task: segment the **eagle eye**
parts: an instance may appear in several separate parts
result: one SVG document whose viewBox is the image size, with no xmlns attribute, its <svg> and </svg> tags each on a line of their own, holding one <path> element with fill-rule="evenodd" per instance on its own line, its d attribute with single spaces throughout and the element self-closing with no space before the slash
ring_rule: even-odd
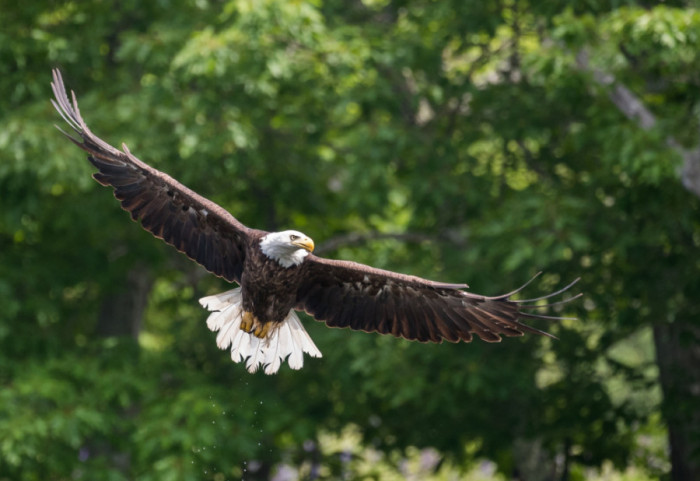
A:
<svg viewBox="0 0 700 481">
<path fill-rule="evenodd" d="M 293 234 L 291 235 L 290 236 L 290 241 L 294 241 L 298 239 L 300 237 L 298 236 Z"/>
</svg>

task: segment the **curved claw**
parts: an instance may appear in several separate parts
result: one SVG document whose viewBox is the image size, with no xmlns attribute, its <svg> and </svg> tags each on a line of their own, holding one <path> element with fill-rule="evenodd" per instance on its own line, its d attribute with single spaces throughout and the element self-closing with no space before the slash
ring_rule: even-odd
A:
<svg viewBox="0 0 700 481">
<path fill-rule="evenodd" d="M 252 312 L 244 311 L 242 317 L 240 328 L 242 330 L 245 332 L 250 333 L 252 332 L 255 324 L 255 318 Z"/>
<path fill-rule="evenodd" d="M 266 337 L 270 330 L 270 327 L 271 323 L 261 323 L 258 321 L 253 331 L 253 335 L 261 339 L 267 338 Z"/>
</svg>

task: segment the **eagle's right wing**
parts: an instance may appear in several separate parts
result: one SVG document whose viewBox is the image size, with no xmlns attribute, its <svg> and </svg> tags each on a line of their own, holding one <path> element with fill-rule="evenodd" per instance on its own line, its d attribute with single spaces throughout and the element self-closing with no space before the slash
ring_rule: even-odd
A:
<svg viewBox="0 0 700 481">
<path fill-rule="evenodd" d="M 142 227 L 200 264 L 210 272 L 227 280 L 240 282 L 246 251 L 247 239 L 256 231 L 245 226 L 220 206 L 189 189 L 166 174 L 149 166 L 132 155 L 124 144 L 121 151 L 104 142 L 90 131 L 80 114 L 74 92 L 71 104 L 68 98 L 60 72 L 54 68 L 52 87 L 55 97 L 52 103 L 64 119 L 79 136 L 79 140 L 60 129 L 68 138 L 89 154 L 88 159 L 99 171 L 92 175 L 102 185 L 113 187 L 115 197 L 120 201 L 122 208 L 129 212 L 133 220 L 140 220 Z"/>
<path fill-rule="evenodd" d="M 535 299 L 516 300 L 511 297 L 522 290 L 525 286 L 507 294 L 491 297 L 466 292 L 464 284 L 446 284 L 375 268 L 353 262 L 327 259 L 309 255 L 302 264 L 305 274 L 297 293 L 297 309 L 302 310 L 331 327 L 346 327 L 367 332 L 376 332 L 423 342 L 461 341 L 470 342 L 475 335 L 487 342 L 500 342 L 502 337 L 522 336 L 525 332 L 554 337 L 547 333 L 523 323 L 521 319 L 565 319 L 560 317 L 550 317 L 533 312 L 556 304 L 565 303 L 578 298 L 580 294 L 556 303 L 541 304 L 537 301 L 549 299 L 568 290 L 578 279 L 562 289 Z"/>
</svg>

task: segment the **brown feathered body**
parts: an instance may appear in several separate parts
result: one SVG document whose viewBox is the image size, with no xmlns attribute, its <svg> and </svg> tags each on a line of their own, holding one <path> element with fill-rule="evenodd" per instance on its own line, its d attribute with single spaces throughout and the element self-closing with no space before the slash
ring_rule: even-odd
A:
<svg viewBox="0 0 700 481">
<path fill-rule="evenodd" d="M 303 264 L 283 267 L 275 260 L 270 258 L 263 253 L 259 245 L 263 235 L 257 234 L 252 237 L 248 250 L 240 283 L 244 311 L 253 313 L 254 317 L 262 323 L 282 323 L 286 318 L 291 310 L 297 306 L 296 293 L 297 287 L 303 275 Z"/>
</svg>

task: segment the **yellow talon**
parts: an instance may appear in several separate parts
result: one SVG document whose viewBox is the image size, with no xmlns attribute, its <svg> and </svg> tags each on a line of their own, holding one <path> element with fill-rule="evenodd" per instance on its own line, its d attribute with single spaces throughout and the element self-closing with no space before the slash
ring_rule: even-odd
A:
<svg viewBox="0 0 700 481">
<path fill-rule="evenodd" d="M 255 336 L 261 339 L 265 338 L 268 334 L 270 330 L 270 323 L 262 323 L 254 316 L 252 312 L 247 312 L 246 310 L 243 314 L 240 326 L 240 329 L 247 333 L 251 333 Z"/>
<path fill-rule="evenodd" d="M 240 329 L 245 332 L 250 333 L 253 329 L 255 322 L 255 318 L 252 312 L 245 311 L 243 314 Z"/>
<path fill-rule="evenodd" d="M 253 334 L 257 337 L 261 339 L 264 339 L 267 335 L 269 331 L 270 325 L 270 323 L 261 323 L 258 321 L 253 332 Z"/>
</svg>

